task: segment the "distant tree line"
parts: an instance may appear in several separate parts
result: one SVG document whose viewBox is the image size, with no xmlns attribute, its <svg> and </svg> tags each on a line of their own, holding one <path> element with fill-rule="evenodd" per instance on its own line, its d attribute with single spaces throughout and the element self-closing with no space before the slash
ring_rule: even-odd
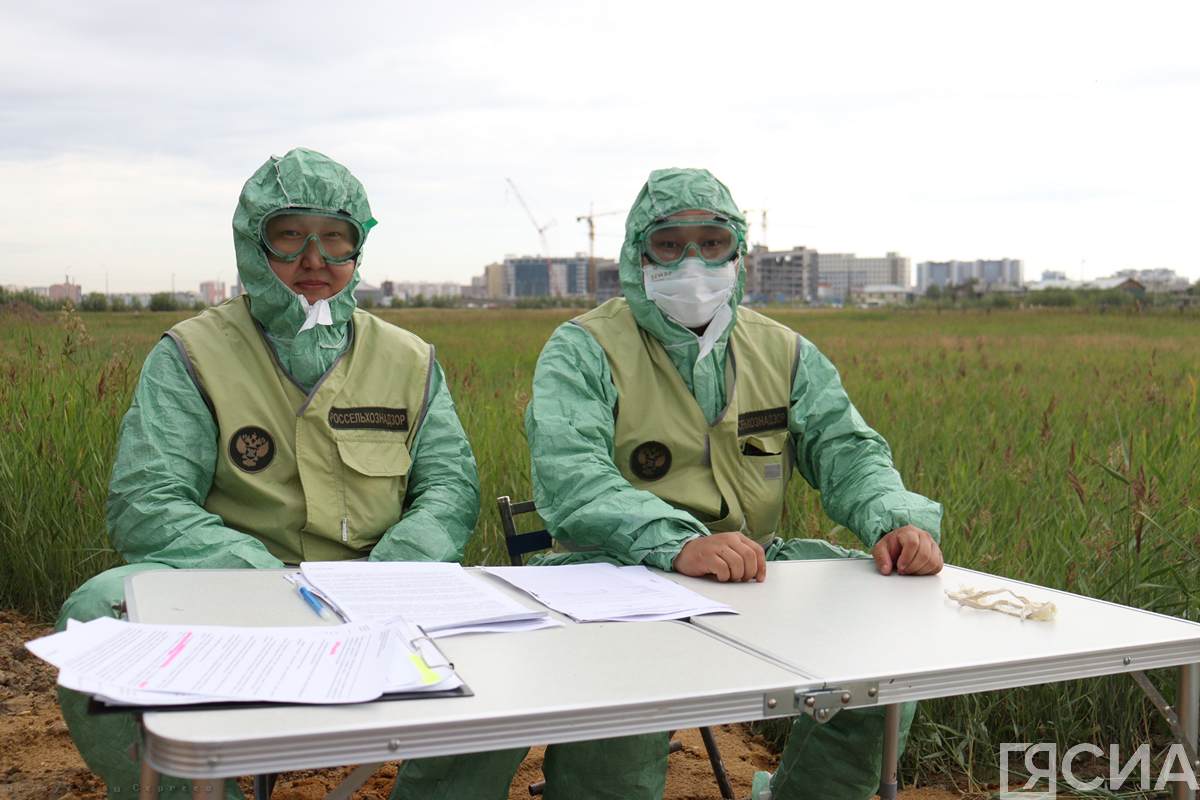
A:
<svg viewBox="0 0 1200 800">
<path fill-rule="evenodd" d="M 151 295 L 148 305 L 144 305 L 137 297 L 132 297 L 128 303 L 122 295 L 109 296 L 98 292 L 89 292 L 82 297 L 78 307 L 80 311 L 97 312 L 110 311 L 117 312 L 151 310 L 159 311 L 203 310 L 206 306 L 200 299 L 190 303 L 181 303 L 172 293 L 162 292 Z M 63 299 L 52 299 L 26 290 L 16 291 L 0 288 L 0 305 L 15 303 L 27 305 L 39 311 L 54 311 L 64 309 L 70 301 Z"/>
<path fill-rule="evenodd" d="M 1194 285 L 1185 293 L 1149 293 L 1141 297 L 1120 289 L 1049 289 L 1019 293 L 984 292 L 971 281 L 962 285 L 946 287 L 930 286 L 912 307 L 946 309 L 981 309 L 986 310 L 1030 307 L 1073 308 L 1085 310 L 1200 307 L 1200 284 Z M 162 292 L 151 295 L 148 304 L 144 305 L 134 296 L 128 303 L 123 296 L 91 292 L 83 296 L 78 306 L 79 310 L 88 312 L 169 311 L 200 311 L 206 307 L 203 302 L 181 303 L 172 293 Z M 556 308 L 587 308 L 594 305 L 592 298 L 585 296 L 560 297 L 540 296 L 519 298 L 504 307 L 523 309 Z M 62 310 L 69 301 L 49 298 L 26 290 L 14 291 L 0 287 L 0 307 L 13 303 L 26 305 L 40 311 Z M 406 300 L 394 297 L 390 308 L 456 308 L 466 306 L 472 298 L 418 295 Z M 371 309 L 379 306 L 368 296 L 358 302 L 359 307 Z"/>
<path fill-rule="evenodd" d="M 405 299 L 393 297 L 389 306 L 381 306 L 387 308 L 460 308 L 472 303 L 502 305 L 507 308 L 527 309 L 532 308 L 589 308 L 595 305 L 593 298 L 586 296 L 555 297 L 550 296 L 523 297 L 501 303 L 491 298 L 471 298 L 459 296 L 437 296 L 427 297 L 421 294 Z M 381 307 L 373 298 L 368 296 L 358 300 L 358 307 L 366 309 Z"/>
<path fill-rule="evenodd" d="M 1059 288 L 1020 292 L 982 292 L 973 279 L 963 284 L 944 287 L 933 285 L 916 302 L 916 307 L 997 309 L 1031 307 L 1095 309 L 1099 310 L 1129 308 L 1161 307 L 1170 308 L 1192 305 L 1200 299 L 1200 284 L 1194 285 L 1185 293 L 1153 293 L 1137 294 L 1121 289 L 1063 289 Z"/>
<path fill-rule="evenodd" d="M 199 299 L 193 303 L 182 303 L 168 291 L 152 294 L 145 305 L 136 296 L 127 301 L 124 296 L 91 292 L 84 295 L 78 305 L 78 310 L 88 312 L 171 311 L 202 310 L 207 306 Z M 463 307 L 472 302 L 489 303 L 487 299 L 476 299 L 457 296 L 433 296 L 417 295 L 408 299 L 392 298 L 390 308 L 433 308 L 442 309 Z M 40 311 L 56 311 L 66 307 L 68 300 L 54 299 L 26 290 L 12 291 L 0 287 L 0 306 L 16 303 L 26 305 Z M 544 296 L 540 297 L 525 297 L 504 303 L 505 307 L 526 308 L 588 308 L 595 304 L 589 296 L 557 297 Z M 366 310 L 380 307 L 373 297 L 368 296 L 358 300 L 358 306 Z"/>
<path fill-rule="evenodd" d="M 28 291 L 13 291 L 0 287 L 0 306 L 15 304 L 28 305 L 40 311 L 52 311 L 62 309 L 66 303 L 61 300 L 51 300 L 46 297 L 38 295 Z"/>
<path fill-rule="evenodd" d="M 519 309 L 526 308 L 589 308 L 596 305 L 594 298 L 587 296 L 565 296 L 561 297 L 545 296 L 525 297 L 516 299 L 514 307 Z"/>
<path fill-rule="evenodd" d="M 465 305 L 465 298 L 454 296 L 447 296 L 439 295 L 428 297 L 420 293 L 414 297 L 406 299 L 395 297 L 391 298 L 390 305 L 381 306 L 370 295 L 357 300 L 358 308 L 371 309 L 380 307 L 395 308 L 457 308 Z"/>
</svg>

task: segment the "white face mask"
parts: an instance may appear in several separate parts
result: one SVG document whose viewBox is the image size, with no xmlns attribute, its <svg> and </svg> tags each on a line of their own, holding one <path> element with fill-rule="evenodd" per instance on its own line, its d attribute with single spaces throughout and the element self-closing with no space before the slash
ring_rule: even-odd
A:
<svg viewBox="0 0 1200 800">
<path fill-rule="evenodd" d="M 650 264 L 643 271 L 644 286 L 647 296 L 669 318 L 687 328 L 696 328 L 710 323 L 719 309 L 727 304 L 737 281 L 737 258 L 719 267 L 708 267 L 701 258 L 690 257 L 682 260 L 676 268 L 670 270 Z"/>
<path fill-rule="evenodd" d="M 320 299 L 311 305 L 303 295 L 296 294 L 306 315 L 305 320 L 298 332 L 302 332 L 320 325 L 328 326 L 333 324 L 330 306 L 327 299 Z"/>
</svg>

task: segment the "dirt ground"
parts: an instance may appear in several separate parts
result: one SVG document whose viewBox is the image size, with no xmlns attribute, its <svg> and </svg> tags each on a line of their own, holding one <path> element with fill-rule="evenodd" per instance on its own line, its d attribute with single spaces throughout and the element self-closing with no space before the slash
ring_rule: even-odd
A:
<svg viewBox="0 0 1200 800">
<path fill-rule="evenodd" d="M 104 797 L 104 784 L 86 768 L 74 746 L 60 714 L 54 690 L 54 670 L 28 653 L 22 642 L 50 632 L 46 627 L 32 624 L 13 612 L 0 611 L 0 798 L 15 800 L 99 800 Z M 725 725 L 714 730 L 730 780 L 738 797 L 747 797 L 755 770 L 773 770 L 778 760 L 759 737 L 752 736 L 742 725 Z M 665 800 L 705 800 L 719 797 L 698 731 L 679 731 L 684 750 L 671 756 Z M 344 768 L 284 774 L 276 785 L 272 800 L 318 800 L 350 770 Z M 522 765 L 510 790 L 510 800 L 525 800 L 529 784 L 541 778 L 541 749 L 534 749 Z M 397 769 L 394 763 L 383 766 L 354 796 L 363 800 L 387 800 Z M 950 800 L 961 795 L 938 788 L 914 788 L 901 791 L 902 800 Z"/>
</svg>

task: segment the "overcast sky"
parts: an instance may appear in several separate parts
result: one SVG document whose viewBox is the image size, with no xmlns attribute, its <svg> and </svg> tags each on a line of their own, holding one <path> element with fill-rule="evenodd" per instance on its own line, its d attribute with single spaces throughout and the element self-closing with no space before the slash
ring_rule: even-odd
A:
<svg viewBox="0 0 1200 800">
<path fill-rule="evenodd" d="M 230 220 L 242 183 L 269 155 L 306 145 L 342 161 L 364 182 L 378 221 L 361 266 L 365 280 L 464 281 L 504 255 L 540 252 L 538 234 L 504 182 L 511 176 L 540 221 L 555 221 L 547 233 L 553 255 L 587 251 L 586 227 L 575 219 L 590 208 L 622 213 L 597 219 L 597 255 L 615 256 L 626 212 L 650 168 L 704 165 L 727 183 L 743 208 L 769 209 L 768 245 L 876 255 L 894 250 L 918 261 L 1008 257 L 1024 259 L 1027 279 L 1053 268 L 1078 278 L 1106 275 L 1117 269 L 1167 267 L 1199 279 L 1200 2 L 1013 2 L 741 3 L 493 2 L 398 3 L 88 2 L 41 4 L 0 2 L 0 282 L 43 286 L 68 274 L 93 291 L 145 291 L 194 288 L 203 279 L 235 279 Z"/>
</svg>

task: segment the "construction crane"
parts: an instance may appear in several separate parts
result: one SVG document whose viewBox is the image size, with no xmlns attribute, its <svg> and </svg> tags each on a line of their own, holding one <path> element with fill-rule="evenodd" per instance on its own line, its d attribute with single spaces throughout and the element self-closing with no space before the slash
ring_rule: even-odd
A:
<svg viewBox="0 0 1200 800">
<path fill-rule="evenodd" d="M 545 231 L 554 225 L 554 220 L 550 220 L 544 224 L 540 224 L 523 198 L 514 182 L 511 178 L 505 178 L 506 181 L 530 220 L 537 232 L 541 243 L 542 255 L 549 259 L 549 251 Z"/>
<path fill-rule="evenodd" d="M 767 247 L 767 217 L 768 213 L 767 209 L 743 209 L 742 214 L 748 219 L 751 214 L 757 213 L 761 213 L 761 231 L 759 244 L 763 245 L 764 248 Z"/>
<path fill-rule="evenodd" d="M 588 272 L 587 280 L 588 288 L 588 293 L 594 296 L 597 291 L 597 279 L 594 250 L 595 232 L 595 218 L 623 213 L 619 211 L 594 212 L 594 208 L 590 203 L 588 214 L 576 216 L 577 222 L 587 222 L 588 227 L 589 249 Z"/>
</svg>

